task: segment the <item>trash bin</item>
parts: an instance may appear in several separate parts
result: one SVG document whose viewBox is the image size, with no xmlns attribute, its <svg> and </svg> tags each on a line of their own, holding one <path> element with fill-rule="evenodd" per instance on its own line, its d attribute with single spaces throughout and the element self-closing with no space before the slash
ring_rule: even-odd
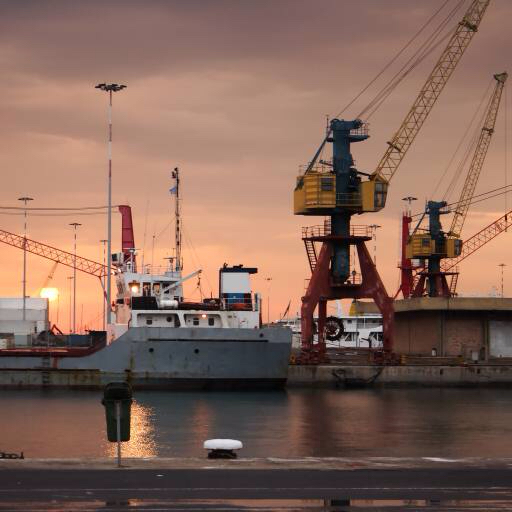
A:
<svg viewBox="0 0 512 512">
<path fill-rule="evenodd" d="M 107 437 L 109 442 L 117 442 L 117 422 L 116 403 L 119 403 L 120 417 L 120 437 L 119 441 L 130 441 L 130 435 L 131 408 L 132 400 L 132 391 L 130 385 L 125 382 L 113 382 L 106 385 L 104 391 L 104 396 L 102 402 L 105 408 L 107 428 Z"/>
</svg>

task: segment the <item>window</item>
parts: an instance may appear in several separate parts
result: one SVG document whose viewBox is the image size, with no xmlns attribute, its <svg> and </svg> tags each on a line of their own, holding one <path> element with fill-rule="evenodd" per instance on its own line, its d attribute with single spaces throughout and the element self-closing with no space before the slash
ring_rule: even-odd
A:
<svg viewBox="0 0 512 512">
<path fill-rule="evenodd" d="M 387 193 L 387 187 L 388 187 L 387 183 L 377 182 L 375 184 L 375 191 L 374 195 L 375 199 L 375 207 L 377 208 L 381 208 L 385 206 L 386 197 Z"/>
<path fill-rule="evenodd" d="M 146 324 L 148 325 L 152 325 L 153 321 L 151 318 L 147 318 L 146 320 Z"/>
<path fill-rule="evenodd" d="M 334 180 L 330 177 L 322 177 L 320 180 L 320 187 L 321 191 L 325 192 L 329 192 L 333 191 Z"/>
<path fill-rule="evenodd" d="M 210 326 L 214 326 L 215 324 L 215 319 L 213 317 L 209 317 L 211 318 L 208 318 L 208 325 Z"/>
<path fill-rule="evenodd" d="M 151 287 L 150 283 L 145 282 L 144 284 L 143 282 L 143 296 L 150 296 L 151 294 Z"/>
<path fill-rule="evenodd" d="M 199 324 L 199 318 L 193 318 L 193 324 L 194 326 L 198 326 Z"/>
<path fill-rule="evenodd" d="M 160 283 L 154 283 L 153 286 L 153 294 L 157 295 L 161 294 L 160 293 L 161 286 Z"/>
</svg>

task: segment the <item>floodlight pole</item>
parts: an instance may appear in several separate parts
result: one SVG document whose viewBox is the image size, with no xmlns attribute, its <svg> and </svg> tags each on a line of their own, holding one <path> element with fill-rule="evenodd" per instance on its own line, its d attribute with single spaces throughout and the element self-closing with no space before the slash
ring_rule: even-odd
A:
<svg viewBox="0 0 512 512">
<path fill-rule="evenodd" d="M 102 328 L 104 332 L 106 328 L 106 310 L 105 295 L 104 297 L 105 291 L 105 285 L 106 277 L 105 275 L 101 277 L 103 291 L 102 298 L 102 303 L 103 313 L 102 317 L 103 319 Z M 108 241 L 109 240 L 103 239 L 99 242 L 103 244 L 103 266 L 105 266 L 106 262 L 106 245 Z"/>
<path fill-rule="evenodd" d="M 22 289 L 23 297 L 23 314 L 22 318 L 24 323 L 26 320 L 26 281 L 27 259 L 27 203 L 34 199 L 30 197 L 25 196 L 17 199 L 23 202 L 25 207 L 24 210 L 24 227 L 23 250 L 23 291 Z"/>
<path fill-rule="evenodd" d="M 100 83 L 94 87 L 109 94 L 108 117 L 109 130 L 108 143 L 108 192 L 107 237 L 107 262 L 106 293 L 107 297 L 106 312 L 106 323 L 109 327 L 111 323 L 111 281 L 112 259 L 112 219 L 111 215 L 112 203 L 112 100 L 113 92 L 117 92 L 123 90 L 127 86 L 114 83 L 110 84 L 104 83 Z"/>
<path fill-rule="evenodd" d="M 72 333 L 76 335 L 76 267 L 77 245 L 77 228 L 83 224 L 81 224 L 76 222 L 68 224 L 74 228 L 74 247 L 73 270 L 73 312 Z"/>
</svg>

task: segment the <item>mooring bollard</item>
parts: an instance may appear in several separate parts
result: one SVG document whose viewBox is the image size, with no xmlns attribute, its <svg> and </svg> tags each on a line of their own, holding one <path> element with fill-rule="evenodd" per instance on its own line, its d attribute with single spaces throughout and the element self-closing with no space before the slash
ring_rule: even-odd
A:
<svg viewBox="0 0 512 512">
<path fill-rule="evenodd" d="M 237 458 L 236 451 L 241 449 L 243 445 L 241 441 L 229 439 L 212 439 L 204 442 L 204 449 L 208 450 L 208 459 L 233 459 Z"/>
<path fill-rule="evenodd" d="M 118 467 L 121 467 L 121 442 L 125 442 L 130 440 L 131 407 L 132 401 L 132 391 L 130 386 L 125 382 L 114 382 L 106 385 L 104 391 L 104 396 L 102 402 L 105 408 L 107 429 L 107 435 L 108 441 L 117 443 L 117 455 Z"/>
</svg>

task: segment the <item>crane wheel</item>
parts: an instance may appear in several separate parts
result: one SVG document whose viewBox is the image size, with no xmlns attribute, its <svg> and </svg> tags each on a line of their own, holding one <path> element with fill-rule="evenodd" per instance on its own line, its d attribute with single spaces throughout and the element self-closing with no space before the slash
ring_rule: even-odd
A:
<svg viewBox="0 0 512 512">
<path fill-rule="evenodd" d="M 326 317 L 325 326 L 326 339 L 330 341 L 336 341 L 340 340 L 344 332 L 344 328 L 343 321 L 339 318 L 332 316 Z"/>
</svg>

